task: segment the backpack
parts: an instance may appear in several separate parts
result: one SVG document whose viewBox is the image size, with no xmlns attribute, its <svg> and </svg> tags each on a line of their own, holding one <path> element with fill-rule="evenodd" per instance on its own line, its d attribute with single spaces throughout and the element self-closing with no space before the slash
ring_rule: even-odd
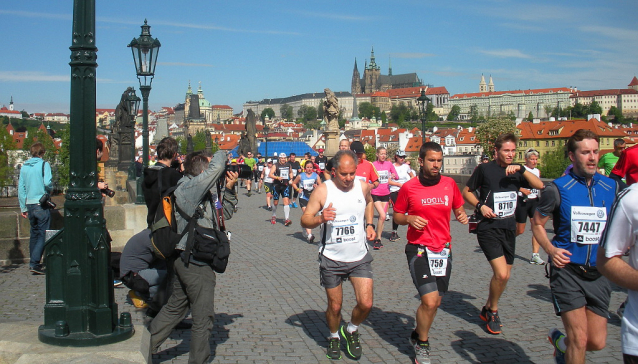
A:
<svg viewBox="0 0 638 364">
<path fill-rule="evenodd" d="M 177 233 L 177 223 L 175 217 L 176 206 L 174 193 L 177 186 L 174 186 L 162 193 L 162 180 L 161 176 L 163 168 L 158 171 L 158 185 L 160 196 L 160 203 L 157 208 L 151 227 L 151 243 L 153 247 L 153 254 L 160 259 L 168 259 L 173 253 L 177 244 L 183 235 Z"/>
</svg>

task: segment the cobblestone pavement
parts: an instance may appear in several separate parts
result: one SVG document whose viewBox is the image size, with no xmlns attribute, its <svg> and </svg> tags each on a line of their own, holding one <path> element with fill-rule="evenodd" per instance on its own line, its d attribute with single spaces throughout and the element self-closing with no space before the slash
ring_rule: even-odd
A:
<svg viewBox="0 0 638 364">
<path fill-rule="evenodd" d="M 270 225 L 271 213 L 265 210 L 265 194 L 255 194 L 248 198 L 242 189 L 238 211 L 228 225 L 233 234 L 231 259 L 227 273 L 218 276 L 215 302 L 216 314 L 211 343 L 215 363 L 328 363 L 325 353 L 327 330 L 324 315 L 326 296 L 319 284 L 317 246 L 306 244 L 300 225 L 301 208 L 291 209 L 292 226 L 283 226 L 283 208 L 279 208 L 277 225 Z M 511 279 L 499 305 L 500 316 L 503 322 L 503 334 L 495 336 L 488 334 L 478 316 L 486 298 L 491 271 L 473 235 L 467 233 L 467 226 L 452 222 L 454 267 L 449 291 L 444 297 L 431 331 L 432 363 L 551 363 L 553 351 L 545 336 L 551 327 L 563 328 L 560 319 L 554 315 L 543 267 L 528 264 L 531 253 L 531 232 L 527 232 L 518 239 L 517 255 Z M 414 316 L 419 302 L 408 271 L 404 253 L 406 227 L 398 228 L 402 239 L 394 243 L 388 242 L 391 222 L 386 222 L 384 237 L 385 248 L 373 252 L 375 281 L 374 308 L 368 319 L 359 327 L 364 353 L 360 363 L 413 363 L 413 354 L 407 338 L 415 325 Z M 25 321 L 39 323 L 43 322 L 44 276 L 30 276 L 26 264 L 0 269 L 0 322 Z M 607 346 L 603 351 L 587 354 L 589 363 L 622 363 L 620 344 L 620 321 L 615 313 L 610 313 Z M 187 363 L 190 331 L 175 331 L 163 345 L 161 354 L 155 356 L 156 363 Z M 143 313 L 135 309 L 127 299 L 127 288 L 115 288 L 120 311 L 132 311 L 135 324 L 143 324 Z M 352 286 L 345 282 L 343 319 L 348 321 L 354 302 Z M 627 295 L 623 290 L 614 286 L 610 309 L 614 312 Z M 353 362 L 344 356 L 340 362 Z"/>
</svg>

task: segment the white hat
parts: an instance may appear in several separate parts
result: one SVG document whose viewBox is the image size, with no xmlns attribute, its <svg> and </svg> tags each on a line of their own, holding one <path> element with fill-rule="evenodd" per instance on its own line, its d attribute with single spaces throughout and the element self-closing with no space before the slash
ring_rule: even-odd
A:
<svg viewBox="0 0 638 364">
<path fill-rule="evenodd" d="M 267 161 L 267 163 L 272 163 L 272 159 L 269 158 Z"/>
<path fill-rule="evenodd" d="M 282 153 L 279 154 L 279 158 L 285 158 L 286 156 L 286 154 L 282 152 Z"/>
</svg>

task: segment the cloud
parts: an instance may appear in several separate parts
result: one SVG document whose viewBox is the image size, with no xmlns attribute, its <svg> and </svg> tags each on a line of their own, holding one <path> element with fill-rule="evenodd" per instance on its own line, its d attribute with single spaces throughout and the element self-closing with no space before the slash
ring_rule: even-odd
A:
<svg viewBox="0 0 638 364">
<path fill-rule="evenodd" d="M 430 57 L 435 57 L 436 55 L 435 54 L 414 52 L 416 53 L 390 53 L 390 56 L 394 58 L 414 59 Z"/>
<path fill-rule="evenodd" d="M 60 20 L 72 20 L 72 14 L 61 14 L 41 13 L 22 11 L 18 11 L 6 10 L 0 9 L 0 14 L 5 14 L 24 17 L 37 18 L 57 19 Z"/>
<path fill-rule="evenodd" d="M 500 50 L 479 50 L 479 53 L 481 53 L 492 56 L 500 58 L 514 58 L 531 59 L 532 57 L 521 52 L 521 51 L 514 49 L 504 49 Z"/>
<path fill-rule="evenodd" d="M 291 11 L 291 13 L 297 14 L 308 17 L 312 17 L 328 19 L 335 20 L 353 21 L 360 22 L 366 22 L 375 21 L 376 17 L 361 16 L 347 15 L 331 13 L 321 13 L 305 11 Z"/>
<path fill-rule="evenodd" d="M 0 71 L 0 81 L 5 82 L 70 82 L 70 75 L 55 75 L 45 74 L 41 72 L 29 71 Z"/>
<path fill-rule="evenodd" d="M 602 26 L 592 25 L 588 26 L 582 26 L 578 28 L 580 30 L 584 32 L 590 33 L 594 33 L 610 38 L 612 38 L 632 43 L 638 38 L 638 30 Z"/>
<path fill-rule="evenodd" d="M 159 65 L 169 66 L 188 67 L 215 67 L 214 65 L 208 64 L 185 63 L 180 62 L 158 62 Z"/>
</svg>

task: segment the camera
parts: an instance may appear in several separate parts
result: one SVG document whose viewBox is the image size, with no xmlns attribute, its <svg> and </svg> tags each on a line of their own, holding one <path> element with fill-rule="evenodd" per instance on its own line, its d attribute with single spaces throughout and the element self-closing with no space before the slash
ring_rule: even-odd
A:
<svg viewBox="0 0 638 364">
<path fill-rule="evenodd" d="M 42 209 L 55 209 L 57 205 L 51 199 L 49 193 L 45 194 L 40 198 L 39 203 Z"/>
<path fill-rule="evenodd" d="M 226 172 L 231 172 L 238 173 L 238 178 L 243 179 L 248 179 L 252 178 L 252 171 L 250 167 L 250 166 L 241 164 L 243 165 L 227 165 L 225 171 Z"/>
<path fill-rule="evenodd" d="M 105 195 L 111 198 L 115 195 L 115 191 L 112 190 L 107 188 L 103 188 L 105 189 L 100 189 L 100 192 Z"/>
</svg>

